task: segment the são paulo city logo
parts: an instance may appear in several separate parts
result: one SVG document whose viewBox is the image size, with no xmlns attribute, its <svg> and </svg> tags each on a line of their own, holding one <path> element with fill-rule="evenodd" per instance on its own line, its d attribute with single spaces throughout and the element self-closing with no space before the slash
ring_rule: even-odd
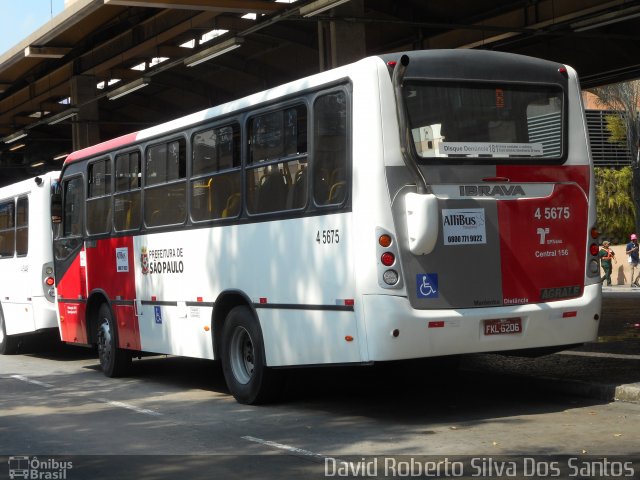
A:
<svg viewBox="0 0 640 480">
<path fill-rule="evenodd" d="M 141 269 L 143 274 L 148 274 L 149 272 L 149 261 L 148 256 L 147 247 L 142 247 L 141 250 L 140 260 L 141 264 Z"/>
<path fill-rule="evenodd" d="M 184 252 L 182 247 L 174 248 L 167 248 L 149 249 L 145 246 L 141 248 L 140 258 L 141 270 L 144 275 L 151 274 L 175 274 L 184 272 Z"/>
</svg>

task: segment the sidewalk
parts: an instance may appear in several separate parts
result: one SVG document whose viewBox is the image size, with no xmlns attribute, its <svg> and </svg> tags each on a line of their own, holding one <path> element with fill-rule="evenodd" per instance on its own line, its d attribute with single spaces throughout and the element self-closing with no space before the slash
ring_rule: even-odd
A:
<svg viewBox="0 0 640 480">
<path fill-rule="evenodd" d="M 515 381 L 525 381 L 541 389 L 548 389 L 574 395 L 584 396 L 606 401 L 615 400 L 640 403 L 640 288 L 634 289 L 627 285 L 603 287 L 603 298 L 602 317 L 598 335 L 598 341 L 585 344 L 577 348 L 537 358 L 506 357 L 498 355 L 471 355 L 463 360 L 462 368 L 466 370 L 506 375 Z"/>
<path fill-rule="evenodd" d="M 607 286 L 603 285 L 602 290 L 604 298 L 610 295 L 636 295 L 640 297 L 640 288 L 633 288 L 629 284 L 625 285 L 615 285 Z"/>
</svg>

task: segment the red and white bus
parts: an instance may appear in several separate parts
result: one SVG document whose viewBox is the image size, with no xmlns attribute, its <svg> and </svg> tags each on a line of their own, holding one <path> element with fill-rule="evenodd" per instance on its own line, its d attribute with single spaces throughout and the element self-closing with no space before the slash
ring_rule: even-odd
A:
<svg viewBox="0 0 640 480">
<path fill-rule="evenodd" d="M 50 204 L 52 191 L 56 184 L 60 172 L 51 172 L 44 175 L 22 181 L 0 188 L 0 354 L 13 354 L 18 352 L 25 336 L 46 331 L 56 330 L 58 326 L 55 303 L 54 272 L 52 245 L 51 214 Z"/>
<path fill-rule="evenodd" d="M 371 57 L 70 154 L 61 173 L 63 223 L 55 239 L 57 296 L 62 340 L 80 344 L 97 344 L 101 366 L 108 377 L 123 374 L 138 351 L 221 360 L 228 387 L 240 403 L 260 403 L 277 392 L 284 367 L 355 364 L 480 352 L 549 351 L 595 339 L 602 302 L 597 255 L 592 167 L 578 79 L 572 68 L 554 62 L 497 52 L 462 50 L 437 50 Z"/>
</svg>

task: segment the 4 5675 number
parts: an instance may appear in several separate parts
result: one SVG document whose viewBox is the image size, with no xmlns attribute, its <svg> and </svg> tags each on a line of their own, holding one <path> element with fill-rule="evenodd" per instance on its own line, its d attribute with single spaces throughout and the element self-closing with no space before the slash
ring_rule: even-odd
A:
<svg viewBox="0 0 640 480">
<path fill-rule="evenodd" d="M 569 219 L 571 215 L 569 207 L 547 207 L 543 208 L 537 208 L 534 214 L 535 219 L 556 220 L 565 220 Z"/>
<path fill-rule="evenodd" d="M 318 231 L 316 237 L 316 242 L 319 244 L 336 244 L 340 242 L 339 229 L 332 229 L 330 230 L 326 230 Z"/>
</svg>

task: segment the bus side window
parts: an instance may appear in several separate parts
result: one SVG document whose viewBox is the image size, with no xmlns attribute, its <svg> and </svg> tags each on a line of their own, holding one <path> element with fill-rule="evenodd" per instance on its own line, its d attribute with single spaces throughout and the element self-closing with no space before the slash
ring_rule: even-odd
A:
<svg viewBox="0 0 640 480">
<path fill-rule="evenodd" d="M 191 182 L 191 214 L 194 221 L 204 221 L 237 216 L 240 210 L 238 202 L 232 206 L 233 199 L 239 199 L 239 194 L 241 190 L 240 149 L 240 128 L 238 124 L 234 124 L 215 128 L 196 133 L 193 138 L 192 177 L 196 177 Z"/>
<path fill-rule="evenodd" d="M 0 206 L 0 258 L 9 258 L 14 256 L 15 246 L 15 204 L 13 200 L 1 203 Z"/>
<path fill-rule="evenodd" d="M 140 152 L 134 152 L 117 155 L 115 161 L 115 174 L 114 215 L 114 227 L 116 231 L 125 231 L 139 228 L 141 224 L 141 203 L 140 199 L 141 195 L 140 189 L 141 183 L 141 165 Z"/>
<path fill-rule="evenodd" d="M 307 160 L 307 109 L 303 104 L 270 112 L 249 119 L 249 164 L 246 169 L 247 189 L 247 206 L 249 213 L 258 214 L 305 208 L 307 201 L 307 185 L 305 171 Z M 293 182 L 299 182 L 296 187 Z"/>
<path fill-rule="evenodd" d="M 345 92 L 336 92 L 319 96 L 314 105 L 314 140 L 313 175 L 314 197 L 315 203 L 320 206 L 342 204 L 347 197 L 348 188 L 347 179 L 347 101 Z"/>
<path fill-rule="evenodd" d="M 19 197 L 17 201 L 16 238 L 16 252 L 17 256 L 26 256 L 28 252 L 28 238 L 29 204 L 28 197 L 24 196 L 25 197 Z"/>
<path fill-rule="evenodd" d="M 147 149 L 146 154 L 144 221 L 147 226 L 157 226 L 182 224 L 186 219 L 186 141 L 182 137 L 180 139 L 154 145 Z"/>
<path fill-rule="evenodd" d="M 89 234 L 97 234 L 106 233 L 111 230 L 111 167 L 110 159 L 106 158 L 89 164 L 88 169 L 88 189 L 87 212 L 87 230 Z"/>
<path fill-rule="evenodd" d="M 83 181 L 82 177 L 77 177 L 65 182 L 63 186 L 63 237 L 77 236 L 81 236 L 83 229 L 83 207 L 84 203 L 83 186 Z"/>
</svg>

